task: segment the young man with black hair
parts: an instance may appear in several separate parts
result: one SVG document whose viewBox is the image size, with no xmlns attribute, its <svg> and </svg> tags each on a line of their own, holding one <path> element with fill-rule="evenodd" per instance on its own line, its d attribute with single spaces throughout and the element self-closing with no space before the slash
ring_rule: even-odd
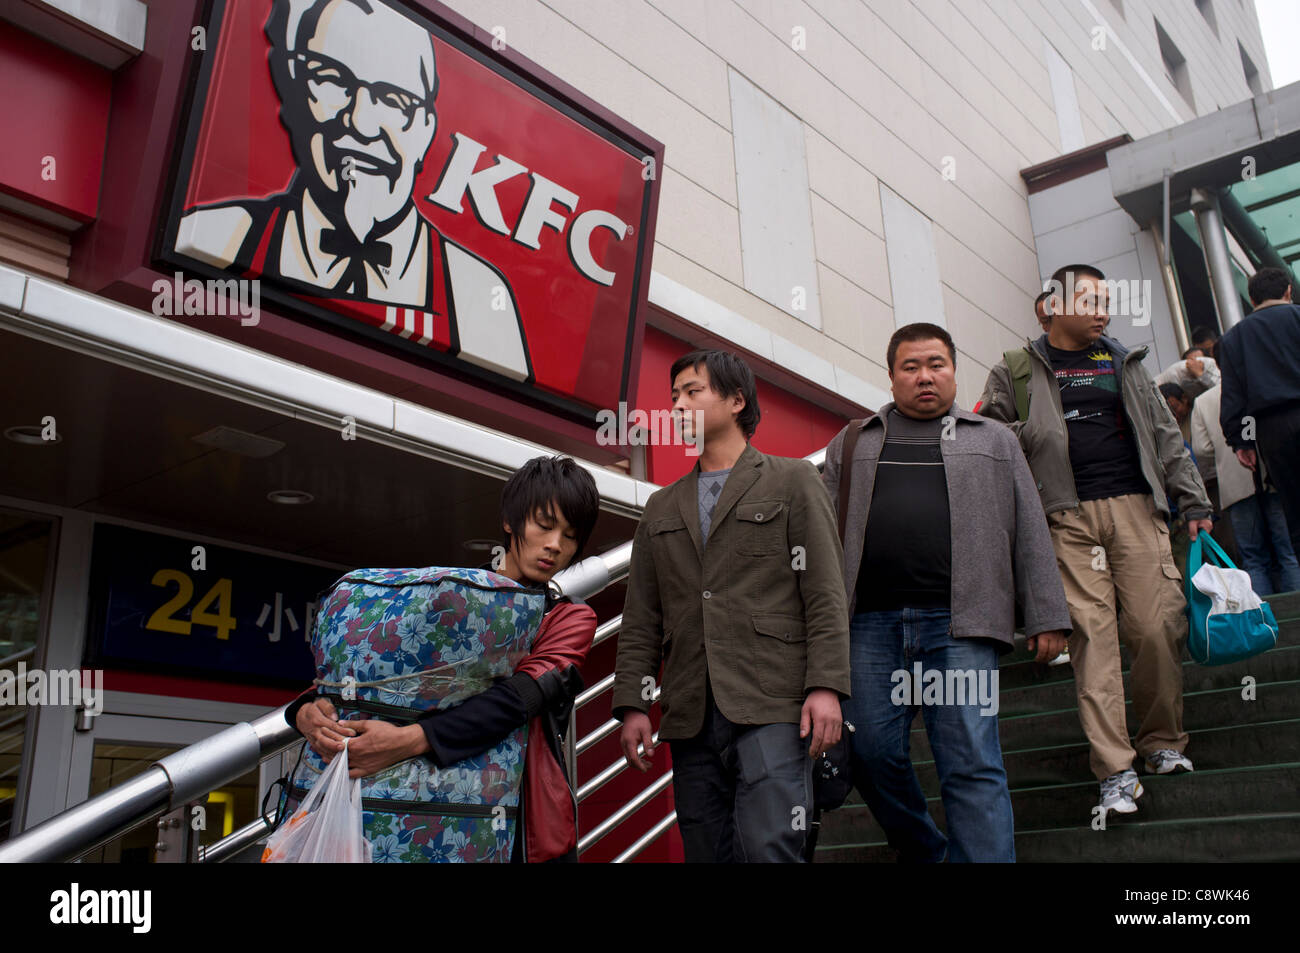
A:
<svg viewBox="0 0 1300 953">
<path fill-rule="evenodd" d="M 424 756 L 443 768 L 486 751 L 523 724 L 530 725 L 521 795 L 522 835 L 515 838 L 515 862 L 577 861 L 576 813 L 559 738 L 582 682 L 579 671 L 594 638 L 597 620 L 591 607 L 567 598 L 557 600 L 554 590 L 531 650 L 510 676 L 453 708 L 427 711 L 412 725 L 400 726 L 378 719 L 340 721 L 333 705 L 310 689 L 288 707 L 285 718 L 326 762 L 333 759 L 348 738 L 349 776 L 367 777 L 403 760 Z M 526 587 L 547 588 L 553 576 L 581 557 L 598 517 L 599 497 L 593 477 L 570 457 L 535 457 L 515 472 L 503 487 L 500 510 L 506 553 L 494 570 Z"/>
<path fill-rule="evenodd" d="M 1014 436 L 1003 427 L 956 406 L 955 347 L 945 328 L 920 322 L 898 329 L 888 343 L 887 358 L 894 401 L 842 430 L 827 447 L 824 483 L 836 501 L 848 468 L 843 582 L 851 608 L 852 695 L 845 705 L 847 719 L 857 727 L 852 737 L 854 779 L 869 808 L 905 861 L 1011 862 L 1015 859 L 1012 809 L 998 736 L 998 656 L 1012 649 L 1017 599 L 1022 605 L 1029 648 L 1044 662 L 1060 654 L 1069 626 L 1068 607 L 1052 555 L 1052 543 L 1030 473 Z M 935 826 L 911 762 L 909 744 L 912 720 L 921 709 L 940 781 L 948 837 Z M 846 441 L 852 437 L 851 457 L 844 461 Z"/>
<path fill-rule="evenodd" d="M 1253 471 L 1261 457 L 1270 479 L 1280 494 L 1294 550 L 1300 553 L 1300 309 L 1293 303 L 1290 274 L 1280 268 L 1261 268 L 1248 282 L 1248 292 L 1255 307 L 1251 314 L 1224 334 L 1218 345 L 1223 371 L 1220 420 L 1225 438 L 1243 465 Z"/>
<path fill-rule="evenodd" d="M 646 772 L 655 752 L 649 710 L 662 663 L 660 739 L 671 744 L 675 806 L 687 862 L 801 862 L 812 811 L 812 757 L 838 742 L 842 724 L 840 699 L 849 693 L 848 623 L 834 513 L 815 468 L 809 462 L 762 454 L 749 443 L 760 418 L 755 379 L 749 367 L 734 354 L 713 350 L 691 352 L 673 363 L 670 378 L 674 420 L 702 452 L 692 472 L 650 496 L 636 532 L 619 641 L 612 707 L 623 724 L 620 743 L 628 764 Z"/>
<path fill-rule="evenodd" d="M 1127 728 L 1119 643 L 1122 638 L 1131 652 L 1133 709 L 1139 728 L 1135 747 L 1150 771 L 1162 774 L 1193 768 L 1182 752 L 1189 738 L 1183 728 L 1181 650 L 1187 631 L 1181 580 L 1171 549 L 1168 521 L 1171 496 L 1187 521 L 1189 539 L 1211 528 L 1209 500 L 1174 417 L 1141 363 L 1146 348 L 1129 349 L 1102 334 L 1108 321 L 1105 276 L 1092 265 L 1070 265 L 1053 274 L 1053 314 L 1050 331 L 1028 345 L 1030 376 L 1023 384 L 1029 404 L 1024 418 L 1017 406 L 1015 382 L 1006 357 L 990 371 L 979 412 L 1008 424 L 1020 439 L 1048 519 L 1074 626 L 1070 649 L 1082 726 L 1091 746 L 1091 766 L 1100 783 L 1102 810 L 1132 813 L 1143 790 L 1132 766 L 1135 753 Z"/>
</svg>

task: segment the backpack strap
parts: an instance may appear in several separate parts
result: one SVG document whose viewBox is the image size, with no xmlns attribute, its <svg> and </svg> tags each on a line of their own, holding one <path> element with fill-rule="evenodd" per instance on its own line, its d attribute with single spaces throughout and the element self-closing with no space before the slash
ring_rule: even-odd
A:
<svg viewBox="0 0 1300 953">
<path fill-rule="evenodd" d="M 850 421 L 841 450 L 839 484 L 838 513 L 838 533 L 843 545 L 845 536 L 847 512 L 849 501 L 851 477 L 851 464 L 853 453 L 861 431 L 861 426 L 867 418 L 859 418 Z"/>
<path fill-rule="evenodd" d="M 1030 356 L 1027 349 L 1022 347 L 1004 352 L 1004 359 L 1011 374 L 1018 421 L 1023 422 L 1028 419 L 1029 407 L 1028 383 L 1031 373 Z"/>
</svg>

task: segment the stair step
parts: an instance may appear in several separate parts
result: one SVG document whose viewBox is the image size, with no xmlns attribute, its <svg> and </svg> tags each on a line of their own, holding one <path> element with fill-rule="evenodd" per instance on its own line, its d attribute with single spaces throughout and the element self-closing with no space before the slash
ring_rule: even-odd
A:
<svg viewBox="0 0 1300 953">
<path fill-rule="evenodd" d="M 1243 766 L 1257 766 L 1300 759 L 1300 718 L 1239 725 L 1233 724 L 1190 730 L 1186 752 L 1198 770 Z M 1003 761 L 1011 788 L 1095 780 L 1089 762 L 1090 746 L 1082 739 L 1075 743 L 1003 752 Z M 937 795 L 939 791 L 936 764 L 931 760 L 914 760 L 914 767 L 923 789 L 928 795 Z"/>
<path fill-rule="evenodd" d="M 1152 862 L 1199 863 L 1233 861 L 1270 862 L 1294 862 L 1300 859 L 1300 812 L 1139 822 L 1132 824 L 1121 822 L 1110 824 L 1105 831 L 1093 831 L 1089 828 L 1028 832 L 1016 838 L 1017 859 L 1026 862 Z"/>
<path fill-rule="evenodd" d="M 1157 776 L 1140 773 L 1144 793 L 1139 799 L 1138 817 L 1145 821 L 1187 820 L 1199 817 L 1218 817 L 1289 812 L 1300 813 L 1300 762 L 1259 766 L 1199 769 L 1187 774 Z M 1064 818 L 1078 817 L 1080 826 L 1090 825 L 1099 796 L 1098 783 L 1091 780 L 1079 784 L 1020 789 L 1012 795 L 1018 830 L 1026 832 L 1060 827 Z"/>
<path fill-rule="evenodd" d="M 1231 725 L 1189 732 L 1188 757 L 1194 762 L 1197 771 L 1242 767 L 1261 767 L 1300 759 L 1300 718 L 1249 725 Z M 1003 761 L 1011 790 L 1096 781 L 1090 766 L 1090 750 L 1087 742 L 1004 753 Z M 931 761 L 914 761 L 914 768 L 923 792 L 929 798 L 937 798 L 940 794 L 936 763 Z M 846 804 L 862 804 L 859 793 L 854 789 L 846 800 Z"/>
<path fill-rule="evenodd" d="M 1222 688 L 1184 692 L 1184 729 L 1190 731 L 1206 728 L 1300 718 L 1300 679 L 1275 682 L 1257 681 L 1254 700 L 1242 699 L 1242 685 L 1231 685 Z M 999 735 L 1004 757 L 1018 750 L 1082 743 L 1086 741 L 1079 722 L 1077 705 L 1072 704 L 1058 709 L 1037 713 L 999 717 Z M 918 712 L 910 731 L 910 745 L 914 764 L 933 760 L 922 714 Z M 1131 699 L 1126 697 L 1126 708 L 1130 737 L 1137 731 Z"/>
<path fill-rule="evenodd" d="M 1198 692 L 1184 692 L 1184 729 L 1188 730 L 1234 724 L 1243 724 L 1300 717 L 1300 679 L 1282 682 L 1256 683 L 1254 700 L 1243 699 L 1240 685 Z M 1006 750 L 1015 750 L 1035 745 L 1058 744 L 1084 740 L 1076 706 L 1035 715 L 999 718 L 1001 744 Z M 1126 698 L 1126 710 L 1130 737 L 1138 730 L 1131 700 Z"/>
<path fill-rule="evenodd" d="M 1243 678 L 1250 676 L 1259 682 L 1282 682 L 1300 680 L 1300 644 L 1278 648 L 1246 660 L 1222 666 L 1204 666 L 1189 660 L 1183 664 L 1184 693 L 1201 692 L 1219 688 L 1241 687 Z M 1076 706 L 1075 681 L 1072 677 L 1054 679 L 1012 687 L 1000 685 L 999 717 L 1042 713 Z M 1125 696 L 1129 698 L 1131 691 L 1130 671 L 1125 670 L 1123 676 Z"/>
<path fill-rule="evenodd" d="M 1180 820 L 1224 816 L 1300 812 L 1300 762 L 1286 764 L 1197 770 L 1188 774 L 1156 776 L 1142 774 L 1143 794 L 1140 798 L 1138 818 L 1144 821 Z M 1061 828 L 1074 818 L 1077 827 L 1090 827 L 1100 791 L 1095 779 L 1083 782 L 1011 790 L 1014 821 L 1017 833 Z M 887 841 L 884 832 L 864 804 L 857 802 L 825 816 L 818 844 L 830 846 L 846 843 L 873 844 Z M 929 797 L 926 803 L 938 826 L 944 828 L 944 813 L 940 797 Z M 1125 823 L 1134 818 L 1109 816 L 1110 823 Z"/>
<path fill-rule="evenodd" d="M 1258 862 L 1293 862 L 1300 859 L 1300 813 L 1277 813 L 1168 821 L 1137 821 L 1131 818 L 1110 824 L 1105 831 L 1094 831 L 1087 827 L 1027 832 L 1015 836 L 1018 862 L 1217 862 L 1239 860 Z M 897 854 L 885 843 L 818 846 L 815 860 L 819 863 L 891 863 Z"/>
<path fill-rule="evenodd" d="M 1300 590 L 1268 596 L 1265 600 L 1269 605 L 1279 623 L 1293 622 L 1300 619 Z"/>
<path fill-rule="evenodd" d="M 1000 659 L 999 685 L 1003 691 L 1034 685 L 1072 680 L 1073 672 L 1070 665 L 1051 666 L 1037 661 L 1025 648 L 1023 636 L 1017 633 L 1016 649 Z M 1268 653 L 1228 666 L 1202 666 L 1185 656 L 1184 670 L 1197 669 L 1210 673 L 1250 664 L 1256 659 L 1283 649 L 1300 647 L 1300 594 L 1288 594 L 1287 599 L 1297 598 L 1296 609 L 1290 616 L 1279 615 L 1273 599 L 1269 600 L 1279 624 L 1279 637 L 1276 647 Z M 1130 657 L 1127 649 L 1121 645 L 1121 667 L 1126 676 L 1130 669 Z M 1248 670 L 1245 674 L 1254 674 Z"/>
</svg>

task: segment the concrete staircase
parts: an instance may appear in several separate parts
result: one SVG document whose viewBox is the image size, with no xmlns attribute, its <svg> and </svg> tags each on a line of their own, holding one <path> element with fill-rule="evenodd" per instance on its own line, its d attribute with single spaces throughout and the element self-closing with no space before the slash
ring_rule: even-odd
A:
<svg viewBox="0 0 1300 953">
<path fill-rule="evenodd" d="M 1196 767 L 1191 774 L 1155 777 L 1138 768 L 1145 789 L 1136 815 L 1109 814 L 1104 832 L 1091 828 L 1099 787 L 1088 766 L 1088 746 L 1079 725 L 1071 667 L 1050 667 L 1032 661 L 1022 647 L 1002 659 L 1000 682 L 1000 737 L 1012 798 L 1019 862 L 1075 862 L 1300 861 L 1300 591 L 1268 599 L 1282 630 L 1276 649 L 1234 665 L 1207 668 L 1188 660 L 1184 662 L 1184 722 L 1190 738 L 1186 753 Z M 816 855 L 817 862 L 892 862 L 896 857 L 878 824 L 855 792 L 843 808 L 825 817 Z M 937 774 L 920 715 L 912 726 L 911 744 L 914 766 L 936 822 L 944 827 Z M 1243 678 L 1254 678 L 1254 700 L 1243 699 Z M 1125 653 L 1125 690 L 1129 689 L 1128 661 Z M 1130 704 L 1129 733 L 1136 731 Z"/>
</svg>

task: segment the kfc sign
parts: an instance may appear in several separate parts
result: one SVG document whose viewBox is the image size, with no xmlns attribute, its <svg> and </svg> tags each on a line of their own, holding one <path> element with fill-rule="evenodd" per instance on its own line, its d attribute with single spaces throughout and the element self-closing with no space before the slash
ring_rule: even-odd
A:
<svg viewBox="0 0 1300 953">
<path fill-rule="evenodd" d="M 662 146 L 572 95 L 559 93 L 537 69 L 469 38 L 464 23 L 436 19 L 391 0 L 218 0 L 207 33 L 217 41 L 204 53 L 160 259 L 192 271 L 261 280 L 263 299 L 374 336 L 585 413 L 624 399 L 639 302 L 644 300 Z"/>
</svg>

